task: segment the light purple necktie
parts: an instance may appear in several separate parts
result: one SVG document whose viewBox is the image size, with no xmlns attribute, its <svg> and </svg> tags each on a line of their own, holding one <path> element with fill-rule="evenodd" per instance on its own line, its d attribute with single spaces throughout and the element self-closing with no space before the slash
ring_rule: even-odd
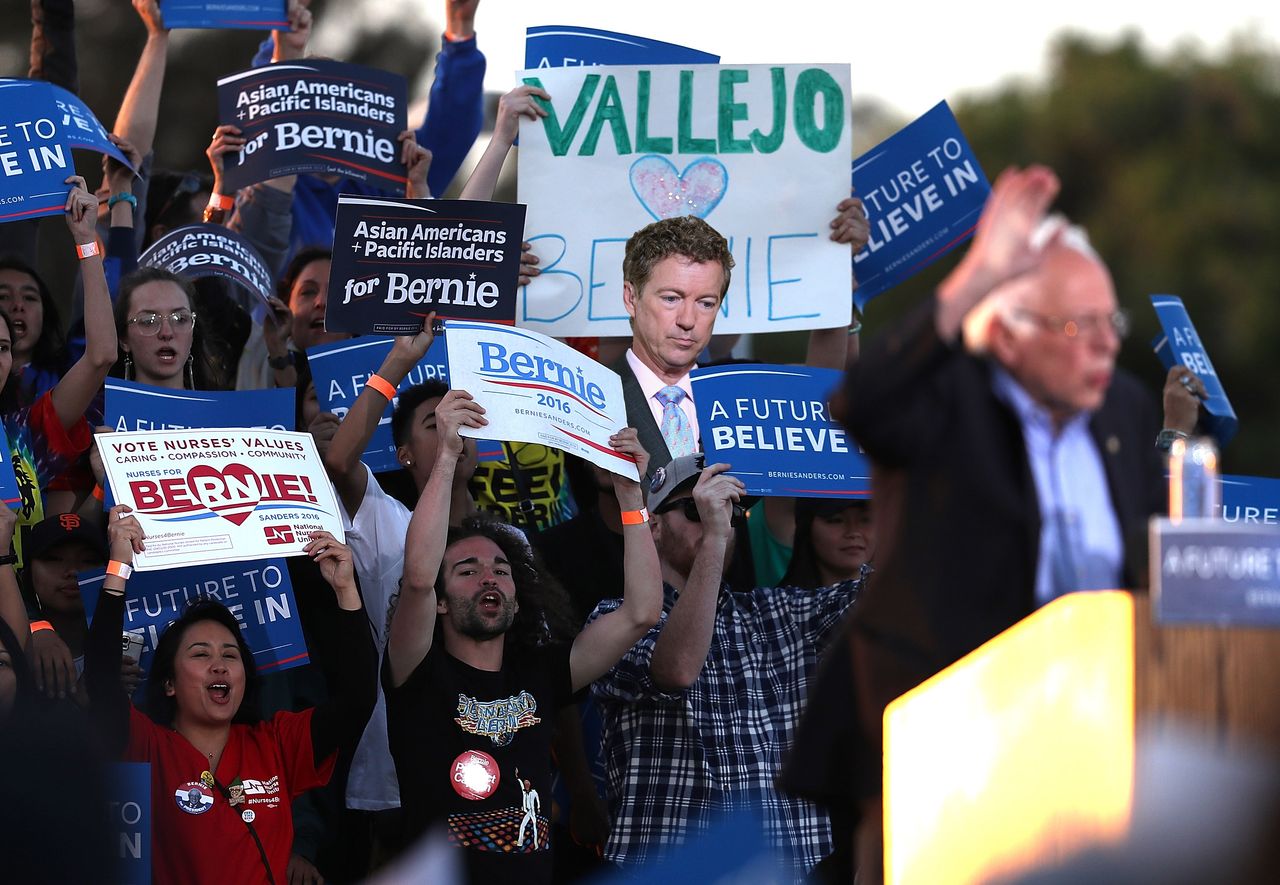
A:
<svg viewBox="0 0 1280 885">
<path fill-rule="evenodd" d="M 686 397 L 685 391 L 675 385 L 668 385 L 653 395 L 662 405 L 663 409 L 660 429 L 672 457 L 675 458 L 695 453 L 696 449 L 691 423 L 680 404 Z"/>
</svg>

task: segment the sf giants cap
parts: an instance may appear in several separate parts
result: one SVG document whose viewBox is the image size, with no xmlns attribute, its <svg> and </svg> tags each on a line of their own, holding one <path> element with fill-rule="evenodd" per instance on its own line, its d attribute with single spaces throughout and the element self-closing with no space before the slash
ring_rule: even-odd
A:
<svg viewBox="0 0 1280 885">
<path fill-rule="evenodd" d="M 69 541 L 77 541 L 85 543 L 105 560 L 107 559 L 107 547 L 101 530 L 84 520 L 76 513 L 62 513 L 50 516 L 30 528 L 23 545 L 24 557 L 28 562 L 33 559 L 41 558 L 57 545 Z"/>
</svg>

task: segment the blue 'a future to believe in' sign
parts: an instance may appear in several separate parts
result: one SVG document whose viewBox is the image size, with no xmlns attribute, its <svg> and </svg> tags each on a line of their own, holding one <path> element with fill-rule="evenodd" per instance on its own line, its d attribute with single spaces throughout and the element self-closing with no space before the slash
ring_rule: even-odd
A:
<svg viewBox="0 0 1280 885">
<path fill-rule="evenodd" d="M 380 366 L 392 347 L 392 338 L 367 336 L 309 348 L 307 354 L 318 402 L 322 410 L 344 418 L 372 374 Z M 398 398 L 387 404 L 361 460 L 373 473 L 384 473 L 400 469 L 390 428 Z M 445 336 L 438 334 L 424 357 L 410 371 L 397 387 L 398 394 L 424 382 L 438 380 L 448 387 L 448 368 Z M 477 440 L 479 461 L 501 460 L 505 455 L 500 444 L 490 440 Z"/>
<path fill-rule="evenodd" d="M 339 195 L 329 285 L 331 293 L 325 317 L 325 330 L 365 334 L 414 335 L 432 311 L 441 319 L 472 319 L 495 323 L 513 324 L 525 213 L 523 204 L 454 200 L 417 200 Z"/>
<path fill-rule="evenodd" d="M 83 101 L 65 89 L 41 81 L 0 79 L 0 222 L 4 222 L 63 213 L 70 186 L 64 181 L 75 172 L 71 150 L 87 149 L 106 154 L 132 169 L 127 159 L 109 140 L 108 133 Z"/>
<path fill-rule="evenodd" d="M 160 7 L 166 29 L 288 29 L 289 25 L 286 12 L 286 0 L 161 0 Z"/>
<path fill-rule="evenodd" d="M 907 279 L 970 237 L 990 191 L 989 182 L 945 100 L 853 162 L 852 186 L 863 201 L 871 229 L 867 245 L 854 256 L 854 271 L 859 284 L 854 300 L 860 312 L 867 302 Z"/>
<path fill-rule="evenodd" d="M 1233 523 L 1275 525 L 1280 524 L 1280 479 L 1238 475 L 1221 475 L 1220 480 L 1220 495 L 1221 507 L 1220 516 L 1224 522 Z"/>
<path fill-rule="evenodd" d="M 105 386 L 105 421 L 117 432 L 222 427 L 254 429 L 293 430 L 295 412 L 294 393 L 291 388 L 241 391 L 204 391 L 172 390 L 119 379 L 109 379 Z"/>
<path fill-rule="evenodd" d="M 1153 340 L 1152 347 L 1167 371 L 1175 365 L 1182 365 L 1194 372 L 1203 385 L 1206 395 L 1202 405 L 1206 414 L 1205 427 L 1216 439 L 1220 448 L 1225 446 L 1234 436 L 1238 427 L 1237 417 L 1226 395 L 1224 388 L 1180 298 L 1172 295 L 1151 295 L 1151 302 L 1164 333 Z"/>
<path fill-rule="evenodd" d="M 826 403 L 830 392 L 838 386 L 843 374 L 836 370 L 794 366 L 762 365 L 732 365 L 693 370 L 691 378 L 701 437 L 707 463 L 728 462 L 732 467 L 730 473 L 743 481 L 749 494 L 770 496 L 870 498 L 870 464 L 838 423 L 830 420 Z"/>
<path fill-rule="evenodd" d="M 113 763 L 107 770 L 108 792 L 108 819 L 117 849 L 119 885 L 149 885 L 151 880 L 152 824 L 151 791 L 151 768 L 150 763 Z"/>
<path fill-rule="evenodd" d="M 277 177 L 302 173 L 335 173 L 366 182 L 402 195 L 407 179 L 398 136 L 407 128 L 407 84 L 403 77 L 372 68 L 325 60 L 309 59 L 305 61 L 277 63 L 235 74 L 218 81 L 219 122 L 239 127 L 246 142 L 239 154 L 228 154 L 224 170 L 225 185 L 232 190 Z"/>
<path fill-rule="evenodd" d="M 17 509 L 21 504 L 22 498 L 16 482 L 16 478 L 9 455 L 11 451 L 3 426 L 0 424 L 0 453 L 4 454 L 0 468 L 0 503 L 11 509 Z"/>
<path fill-rule="evenodd" d="M 679 45 L 627 34 L 576 26 L 550 25 L 526 28 L 525 69 L 564 67 L 580 65 L 661 64 L 714 64 L 720 62 L 720 56 Z"/>
<path fill-rule="evenodd" d="M 126 591 L 124 631 L 140 634 L 144 641 L 139 665 L 148 674 L 156 645 L 165 628 L 182 614 L 188 601 L 210 596 L 222 602 L 239 621 L 245 639 L 253 653 L 258 672 L 302 666 L 310 661 L 289 573 L 283 558 L 133 572 Z M 79 585 L 87 619 L 92 621 L 105 573 L 101 568 L 79 574 Z M 320 588 L 307 588 L 311 592 L 330 592 Z"/>
</svg>

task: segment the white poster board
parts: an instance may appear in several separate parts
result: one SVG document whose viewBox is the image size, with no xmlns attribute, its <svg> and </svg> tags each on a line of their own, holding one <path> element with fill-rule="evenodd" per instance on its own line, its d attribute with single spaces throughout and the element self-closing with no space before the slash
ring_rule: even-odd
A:
<svg viewBox="0 0 1280 885">
<path fill-rule="evenodd" d="M 467 391 L 486 411 L 487 426 L 477 429 L 462 427 L 462 436 L 544 444 L 577 455 L 605 469 L 639 481 L 635 460 L 614 450 L 609 444 L 609 437 L 626 427 L 626 412 L 620 376 L 565 344 L 534 332 L 500 325 L 465 321 L 445 321 L 450 387 Z"/>
<path fill-rule="evenodd" d="M 836 327 L 850 322 L 851 308 L 851 250 L 828 239 L 837 204 L 850 194 L 849 65 L 654 65 L 577 67 L 529 70 L 517 75 L 526 83 L 538 83 L 551 94 L 550 114 L 537 122 L 521 119 L 517 199 L 528 206 L 525 233 L 540 260 L 541 274 L 519 292 L 516 324 L 552 336 L 631 335 L 622 300 L 622 258 L 630 234 L 659 218 L 688 214 L 702 217 L 728 240 L 736 265 L 715 331 L 722 334 Z"/>
<path fill-rule="evenodd" d="M 310 433 L 217 428 L 101 434 L 95 438 L 116 502 L 129 505 L 146 533 L 146 552 L 136 555 L 134 565 L 140 571 L 188 565 L 252 560 L 299 554 L 315 530 L 327 530 L 340 540 L 345 538 L 336 498 Z"/>
</svg>

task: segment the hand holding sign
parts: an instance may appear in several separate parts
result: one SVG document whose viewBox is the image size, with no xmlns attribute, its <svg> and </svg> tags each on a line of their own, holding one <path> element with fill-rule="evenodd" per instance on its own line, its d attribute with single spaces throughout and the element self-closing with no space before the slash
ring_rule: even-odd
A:
<svg viewBox="0 0 1280 885">
<path fill-rule="evenodd" d="M 145 552 L 145 533 L 137 518 L 132 515 L 132 508 L 122 503 L 111 508 L 109 512 L 107 529 L 108 543 L 111 559 L 128 565 L 132 563 L 134 555 Z"/>
<path fill-rule="evenodd" d="M 463 456 L 466 440 L 460 434 L 461 427 L 482 428 L 489 423 L 484 416 L 486 410 L 465 390 L 455 389 L 449 391 L 437 405 L 435 413 L 438 436 L 441 443 L 441 454 L 447 453 L 456 458 Z"/>
<path fill-rule="evenodd" d="M 321 575 L 334 590 L 338 598 L 339 607 L 345 610 L 357 610 L 360 606 L 360 599 L 354 578 L 353 555 L 350 547 L 339 541 L 328 531 L 317 531 L 312 534 L 311 539 L 304 548 L 304 552 L 312 558 L 319 568 Z"/>
<path fill-rule="evenodd" d="M 746 494 L 745 486 L 741 480 L 726 473 L 732 466 L 726 463 L 716 463 L 705 467 L 699 476 L 692 493 L 699 519 L 703 526 L 704 537 L 711 534 L 726 540 L 732 533 L 733 508 Z"/>
<path fill-rule="evenodd" d="M 648 470 L 649 455 L 639 440 L 636 428 L 627 427 L 609 437 L 609 444 L 616 452 L 634 459 L 638 475 L 645 476 Z M 638 509 L 643 506 L 643 494 L 637 481 L 618 473 L 612 473 L 612 480 L 616 496 L 624 509 Z M 638 502 L 633 505 L 630 500 L 634 498 Z"/>
</svg>

